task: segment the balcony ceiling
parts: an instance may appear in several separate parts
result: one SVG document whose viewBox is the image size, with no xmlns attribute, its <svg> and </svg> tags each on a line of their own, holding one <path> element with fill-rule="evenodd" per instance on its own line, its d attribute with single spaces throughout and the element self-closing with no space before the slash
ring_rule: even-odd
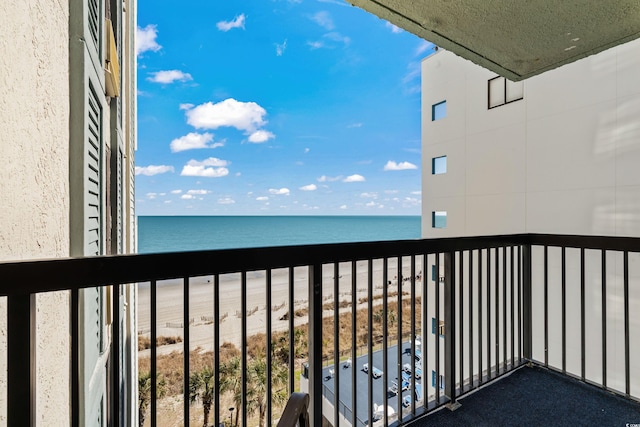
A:
<svg viewBox="0 0 640 427">
<path fill-rule="evenodd" d="M 528 0 L 524 1 L 504 0 L 346 0 L 354 5 L 362 8 L 414 34 L 514 81 L 525 79 L 634 39 L 640 36 L 640 0 Z"/>
</svg>

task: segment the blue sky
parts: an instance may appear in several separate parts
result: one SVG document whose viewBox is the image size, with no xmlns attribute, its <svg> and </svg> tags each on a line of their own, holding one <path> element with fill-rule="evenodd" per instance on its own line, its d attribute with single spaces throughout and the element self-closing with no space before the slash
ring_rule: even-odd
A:
<svg viewBox="0 0 640 427">
<path fill-rule="evenodd" d="M 421 193 L 420 92 L 420 60 L 431 52 L 432 45 L 366 12 L 337 0 L 249 0 L 184 2 L 177 8 L 174 2 L 138 0 L 138 150 L 136 154 L 136 182 L 137 214 L 147 215 L 420 215 Z"/>
</svg>

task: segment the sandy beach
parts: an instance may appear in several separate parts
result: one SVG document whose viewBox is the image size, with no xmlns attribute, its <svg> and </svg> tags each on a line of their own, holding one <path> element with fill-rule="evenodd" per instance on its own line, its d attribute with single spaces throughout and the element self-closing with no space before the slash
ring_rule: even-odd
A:
<svg viewBox="0 0 640 427">
<path fill-rule="evenodd" d="M 267 307 L 266 272 L 260 271 L 247 273 L 246 289 L 247 307 L 247 336 L 267 332 L 266 325 L 267 315 L 272 317 L 272 331 L 288 330 L 288 320 L 280 320 L 288 311 L 289 274 L 288 269 L 272 270 L 271 307 Z M 189 279 L 190 329 L 190 349 L 200 348 L 209 351 L 213 349 L 214 318 L 213 277 L 198 277 Z M 220 343 L 229 342 L 240 348 L 242 334 L 241 317 L 241 286 L 240 273 L 220 276 L 220 296 L 219 307 Z M 157 336 L 183 336 L 183 279 L 157 282 Z M 138 289 L 138 331 L 140 335 L 149 336 L 150 328 L 150 283 L 140 283 Z M 298 266 L 294 271 L 293 293 L 296 309 L 308 309 L 308 268 Z M 339 301 L 352 301 L 351 289 L 352 285 L 351 263 L 341 263 L 339 270 Z M 356 265 L 356 299 L 367 298 L 368 280 L 367 261 L 358 261 Z M 334 270 L 331 264 L 323 269 L 323 299 L 325 303 L 334 301 Z M 379 259 L 372 263 L 374 295 L 382 295 L 385 284 L 383 278 L 383 264 Z M 387 292 L 397 292 L 397 259 L 389 259 Z M 410 292 L 410 258 L 404 258 L 402 276 L 405 280 L 402 285 L 403 292 Z M 422 259 L 416 258 L 416 297 L 421 294 Z M 182 350 L 182 342 L 158 347 L 159 355 Z M 308 323 L 305 316 L 295 318 L 295 325 Z M 140 357 L 148 357 L 150 350 L 140 351 Z M 375 299 L 374 305 L 383 304 L 382 299 Z M 357 305 L 363 309 L 368 305 L 364 302 Z M 332 315 L 334 311 L 328 310 L 323 315 Z M 348 307 L 341 310 L 352 310 Z"/>
</svg>

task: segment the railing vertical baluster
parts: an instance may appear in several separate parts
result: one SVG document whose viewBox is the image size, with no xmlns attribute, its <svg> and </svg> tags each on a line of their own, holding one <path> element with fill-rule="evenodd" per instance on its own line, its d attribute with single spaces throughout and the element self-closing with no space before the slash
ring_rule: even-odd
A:
<svg viewBox="0 0 640 427">
<path fill-rule="evenodd" d="M 35 341 L 35 295 L 27 294 L 20 294 L 7 296 L 7 380 L 7 419 L 8 425 L 20 425 L 26 423 L 30 425 L 35 425 L 35 414 L 36 410 L 35 389 L 31 389 L 35 384 L 35 354 L 36 348 Z"/>
<path fill-rule="evenodd" d="M 445 274 L 444 300 L 445 332 L 445 395 L 449 398 L 448 409 L 453 410 L 460 406 L 456 399 L 456 339 L 455 335 L 456 331 L 456 306 L 455 302 L 456 298 L 455 279 L 455 252 L 444 252 Z"/>
<path fill-rule="evenodd" d="M 502 246 L 502 269 L 503 273 L 502 282 L 502 300 L 503 304 L 502 323 L 502 339 L 503 359 L 502 364 L 503 368 L 503 372 L 507 372 L 507 331 L 508 327 L 507 316 L 507 257 L 506 246 Z"/>
<path fill-rule="evenodd" d="M 70 322 L 71 326 L 70 330 L 71 352 L 71 412 L 71 427 L 80 427 L 80 406 L 79 399 L 80 395 L 79 372 L 79 289 L 71 289 L 70 314 Z"/>
<path fill-rule="evenodd" d="M 215 386 L 214 405 L 213 418 L 214 416 L 214 426 L 220 426 L 220 420 L 220 352 L 220 302 L 219 298 L 220 296 L 219 287 L 220 283 L 218 274 L 216 274 L 213 281 L 214 285 L 213 292 L 213 305 L 214 327 L 213 336 L 214 358 L 214 382 Z"/>
<path fill-rule="evenodd" d="M 533 359 L 532 320 L 532 261 L 531 244 L 525 244 L 522 248 L 522 281 L 522 330 L 523 352 L 524 358 L 530 361 Z"/>
<path fill-rule="evenodd" d="M 339 262 L 333 262 L 334 269 L 333 298 L 334 311 L 333 315 L 334 327 L 334 360 L 333 364 L 334 368 L 334 376 L 333 380 L 334 384 L 334 425 L 336 426 L 340 424 L 339 417 L 340 396 L 339 391 L 340 380 L 339 376 L 340 370 L 340 344 L 339 340 L 340 336 L 339 319 Z"/>
<path fill-rule="evenodd" d="M 242 403 L 242 407 L 237 409 L 237 416 L 241 411 L 242 417 L 242 423 L 243 427 L 247 427 L 247 417 L 248 413 L 247 406 L 247 379 L 248 361 L 247 352 L 248 348 L 247 341 L 247 273 L 244 269 L 241 273 L 241 350 L 241 381 Z"/>
<path fill-rule="evenodd" d="M 151 352 L 150 361 L 151 391 L 151 414 L 150 423 L 152 427 L 156 427 L 157 423 L 157 382 L 158 378 L 157 371 L 157 283 L 155 279 L 150 282 L 150 304 L 151 308 L 150 319 L 151 326 L 150 335 L 150 348 Z"/>
<path fill-rule="evenodd" d="M 400 255 L 397 259 L 397 319 L 398 323 L 397 332 L 397 375 L 399 384 L 398 401 L 398 416 L 399 422 L 402 422 L 402 394 L 401 390 L 402 382 L 402 375 L 401 377 L 402 367 L 401 363 L 402 357 L 402 318 L 403 320 L 402 311 L 403 284 L 402 275 L 403 271 L 402 264 L 402 258 Z"/>
<path fill-rule="evenodd" d="M 548 367 L 548 248 L 545 244 L 544 249 L 544 307 L 544 359 L 545 367 Z"/>
<path fill-rule="evenodd" d="M 483 373 L 483 314 L 482 310 L 483 304 L 482 305 L 483 271 L 482 249 L 478 249 L 478 254 L 478 322 L 478 387 L 484 382 Z"/>
<path fill-rule="evenodd" d="M 295 326 L 294 321 L 295 301 L 294 288 L 295 290 L 294 281 L 294 268 L 289 266 L 288 271 L 288 300 L 289 298 L 288 309 L 289 351 L 289 383 L 288 387 L 289 395 L 295 391 L 295 379 L 294 375 L 295 369 Z"/>
<path fill-rule="evenodd" d="M 384 384 L 385 393 L 389 386 L 388 375 L 389 370 L 388 361 L 388 324 L 387 326 L 388 318 L 388 310 L 384 308 L 383 313 L 382 327 L 383 343 L 383 370 L 386 374 L 383 376 Z M 388 260 L 385 256 L 383 259 L 383 270 L 382 274 L 383 286 L 383 307 L 388 307 Z M 388 425 L 388 405 L 384 404 L 384 426 Z M 355 366 L 353 370 L 355 373 Z"/>
<path fill-rule="evenodd" d="M 624 291 L 624 309 L 625 353 L 625 392 L 628 398 L 630 395 L 630 344 L 629 311 L 629 252 L 624 250 L 623 254 L 624 258 L 623 257 Z"/>
<path fill-rule="evenodd" d="M 435 296 L 435 321 L 432 319 L 432 332 L 435 337 L 435 395 L 437 404 L 440 405 L 440 333 L 439 335 L 440 310 L 440 254 L 436 253 L 435 267 L 436 271 Z"/>
<path fill-rule="evenodd" d="M 111 418 L 111 427 L 119 427 L 123 410 L 120 406 L 120 380 L 121 376 L 120 355 L 121 350 L 120 307 L 120 285 L 112 285 L 112 331 L 111 354 L 110 353 L 112 371 L 111 376 L 111 389 L 112 393 L 111 400 L 112 411 Z"/>
<path fill-rule="evenodd" d="M 495 309 L 494 317 L 495 321 L 494 325 L 495 347 L 495 372 L 496 378 L 500 373 L 500 311 L 499 307 L 500 297 L 500 273 L 499 264 L 500 252 L 499 247 L 495 247 L 495 256 L 494 263 L 495 261 L 494 272 L 495 279 L 494 302 L 494 311 Z"/>
<path fill-rule="evenodd" d="M 428 268 L 428 255 L 423 252 L 422 259 L 423 257 L 422 292 L 422 314 L 421 343 L 421 356 L 420 363 L 422 368 L 423 376 L 422 382 L 424 403 L 425 408 L 428 408 L 429 401 L 428 386 L 427 382 L 429 377 L 428 366 L 429 368 L 428 359 L 429 350 L 428 339 L 428 301 L 428 281 L 429 276 L 427 272 Z M 412 361 L 415 364 L 415 354 L 410 356 Z"/>
<path fill-rule="evenodd" d="M 271 269 L 267 269 L 265 273 L 266 275 L 266 325 L 266 392 L 267 396 L 266 415 L 266 425 L 271 427 L 272 423 L 272 373 L 272 365 L 273 361 L 272 354 L 273 350 L 272 345 L 272 273 Z"/>
<path fill-rule="evenodd" d="M 580 296 L 581 318 L 581 377 L 582 381 L 585 381 L 586 375 L 586 362 L 585 358 L 586 352 L 586 336 L 585 313 L 585 249 L 581 247 L 580 252 Z"/>
<path fill-rule="evenodd" d="M 518 270 L 517 293 L 518 315 L 517 314 L 518 322 L 518 349 L 519 363 L 522 359 L 523 348 L 522 350 L 523 343 L 522 322 L 522 280 L 523 276 L 522 265 L 521 244 L 517 248 Z"/>
<path fill-rule="evenodd" d="M 473 335 L 474 332 L 473 327 L 473 303 L 474 299 L 473 297 L 474 293 L 473 280 L 473 260 L 474 250 L 469 250 L 468 273 L 468 282 L 469 286 L 468 297 L 468 305 L 469 309 L 468 314 L 468 328 L 469 344 L 468 348 L 469 354 L 468 353 L 469 361 L 469 374 L 470 378 L 469 385 L 470 390 L 474 388 L 474 377 L 473 354 L 474 356 Z"/>
<path fill-rule="evenodd" d="M 511 369 L 515 368 L 515 317 L 514 313 L 515 309 L 514 300 L 514 279 L 515 275 L 514 268 L 514 246 L 511 246 L 510 249 L 510 326 L 511 358 Z"/>
<path fill-rule="evenodd" d="M 411 303 L 410 311 L 411 319 L 410 325 L 411 327 L 410 346 L 411 358 L 410 365 L 412 368 L 412 372 L 415 373 L 415 364 L 413 360 L 413 355 L 415 355 L 415 337 L 416 333 L 415 316 L 415 300 L 416 296 L 415 277 L 415 257 L 413 254 L 410 259 L 410 269 L 411 279 L 410 283 Z M 411 387 L 414 398 L 411 399 L 411 412 L 415 417 L 415 391 L 416 389 L 415 384 L 416 376 L 415 374 L 411 376 Z"/>
<path fill-rule="evenodd" d="M 368 414 L 367 420 L 372 424 L 373 416 L 373 367 L 374 369 L 373 360 L 373 329 L 371 326 L 373 323 L 373 271 L 372 261 L 369 257 L 367 261 L 367 311 L 369 328 L 368 329 L 367 349 L 368 357 L 368 410 L 367 414 Z"/>
<path fill-rule="evenodd" d="M 322 311 L 322 264 L 314 264 L 309 266 L 309 368 L 310 417 L 310 422 L 312 426 L 321 426 L 323 417 L 322 410 L 323 393 L 322 374 Z"/>
<path fill-rule="evenodd" d="M 458 300 L 459 306 L 458 311 L 459 317 L 458 328 L 459 348 L 458 352 L 459 356 L 459 369 L 460 373 L 459 375 L 460 393 L 464 393 L 464 294 L 463 290 L 464 282 L 464 267 L 463 263 L 464 257 L 464 251 L 459 251 L 459 266 L 458 279 L 459 285 Z"/>
<path fill-rule="evenodd" d="M 183 347 L 183 426 L 188 427 L 189 425 L 189 411 L 190 403 L 189 394 L 190 356 L 190 331 L 189 318 L 190 312 L 189 277 L 184 277 L 183 280 Z"/>
<path fill-rule="evenodd" d="M 351 294 L 352 298 L 351 311 L 351 318 L 352 332 L 351 336 L 352 340 L 351 354 L 352 374 L 351 382 L 352 388 L 351 398 L 352 404 L 352 417 L 351 422 L 352 426 L 356 426 L 357 418 L 357 383 L 356 379 L 357 353 L 357 306 L 358 302 L 357 295 L 357 266 L 356 261 L 351 261 Z"/>
<path fill-rule="evenodd" d="M 486 285 L 487 295 L 487 314 L 486 312 L 487 320 L 486 318 L 487 326 L 487 375 L 488 379 L 492 379 L 492 363 L 491 356 L 492 352 L 491 333 L 491 269 L 491 249 L 487 248 L 486 270 L 487 287 Z"/>
<path fill-rule="evenodd" d="M 561 272 L 562 274 L 561 281 L 562 297 L 561 295 L 562 313 L 562 329 L 561 327 L 562 334 L 562 370 L 563 374 L 566 374 L 566 248 L 562 246 L 561 251 Z"/>
<path fill-rule="evenodd" d="M 603 388 L 607 389 L 607 283 L 606 250 L 601 250 L 601 290 L 602 318 L 601 320 L 602 324 L 601 328 L 602 338 L 602 384 Z"/>
</svg>

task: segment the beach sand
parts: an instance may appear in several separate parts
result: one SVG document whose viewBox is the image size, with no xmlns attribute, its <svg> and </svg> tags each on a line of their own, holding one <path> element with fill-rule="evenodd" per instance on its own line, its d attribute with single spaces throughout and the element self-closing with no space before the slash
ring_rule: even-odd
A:
<svg viewBox="0 0 640 427">
<path fill-rule="evenodd" d="M 247 336 L 267 332 L 266 324 L 267 316 L 272 316 L 272 331 L 288 330 L 289 321 L 279 319 L 288 312 L 289 273 L 287 269 L 272 270 L 271 307 L 266 307 L 266 275 L 264 271 L 248 272 L 246 283 L 247 317 Z M 214 320 L 213 277 L 189 278 L 190 330 L 190 348 L 211 351 L 213 347 Z M 220 343 L 229 342 L 240 348 L 242 335 L 240 274 L 220 275 Z M 183 336 L 183 279 L 157 282 L 157 336 Z M 140 283 L 138 289 L 138 331 L 140 335 L 149 337 L 150 327 L 150 283 Z M 295 309 L 308 309 L 308 267 L 295 267 L 293 286 Z M 351 263 L 341 263 L 339 267 L 339 301 L 352 301 L 351 286 Z M 356 299 L 367 298 L 368 280 L 367 261 L 358 261 L 356 265 Z M 334 272 L 333 265 L 323 267 L 323 303 L 332 302 L 334 298 Z M 383 280 L 383 265 L 381 260 L 376 260 L 372 263 L 374 295 L 382 295 L 385 284 Z M 388 261 L 388 280 L 392 282 L 386 284 L 389 293 L 397 291 L 397 258 Z M 183 343 L 159 346 L 158 355 L 183 350 Z M 410 258 L 406 257 L 402 261 L 403 269 L 401 277 L 410 278 Z M 416 276 L 421 277 L 424 270 L 421 257 L 416 257 Z M 307 316 L 294 318 L 296 325 L 308 323 Z M 422 281 L 416 279 L 416 296 L 421 295 Z M 410 281 L 403 281 L 402 292 L 410 292 Z M 139 352 L 139 357 L 149 357 L 150 350 Z M 333 310 L 324 311 L 324 316 L 333 316 Z M 373 305 L 383 304 L 382 299 L 375 299 Z M 365 302 L 358 304 L 358 309 L 367 307 Z M 341 310 L 351 311 L 351 306 Z"/>
</svg>

